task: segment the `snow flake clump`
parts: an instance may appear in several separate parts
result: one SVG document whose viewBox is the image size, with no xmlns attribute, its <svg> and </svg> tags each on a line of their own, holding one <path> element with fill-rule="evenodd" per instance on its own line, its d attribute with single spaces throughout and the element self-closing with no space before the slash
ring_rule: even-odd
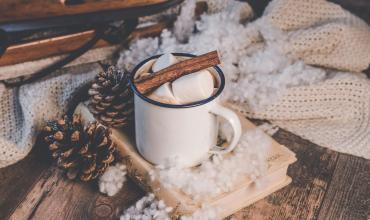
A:
<svg viewBox="0 0 370 220">
<path fill-rule="evenodd" d="M 232 154 L 228 155 L 214 155 L 211 159 L 204 162 L 198 167 L 195 169 L 190 168 L 186 169 L 177 167 L 158 166 L 151 174 L 152 179 L 158 179 L 165 187 L 181 189 L 182 191 L 196 200 L 207 198 L 211 198 L 225 192 L 232 190 L 241 178 L 249 178 L 253 181 L 257 181 L 259 176 L 262 176 L 267 170 L 267 153 L 271 144 L 271 139 L 267 136 L 259 129 L 251 129 L 243 134 L 238 145 Z"/>
<path fill-rule="evenodd" d="M 185 1 L 181 8 L 181 12 L 177 18 L 177 19 L 174 25 L 174 35 L 175 33 L 177 40 L 178 38 L 180 42 L 186 42 L 188 38 L 192 33 L 194 29 L 194 25 L 195 23 L 194 19 L 195 13 L 196 4 L 196 0 L 188 0 L 186 1 Z"/>
<path fill-rule="evenodd" d="M 146 196 L 145 196 L 136 202 L 136 204 L 130 207 L 124 211 L 123 215 L 120 216 L 120 220 L 169 220 L 171 219 L 169 215 L 172 212 L 173 208 L 169 207 L 168 208 L 162 200 L 159 200 L 161 201 L 156 200 L 154 194 L 150 194 Z"/>
<path fill-rule="evenodd" d="M 133 205 L 124 211 L 124 213 L 120 216 L 120 220 L 170 220 L 171 218 L 170 216 L 173 211 L 173 207 L 169 207 L 161 200 L 156 200 L 154 194 L 150 193 L 139 200 Z M 218 209 L 207 207 L 202 207 L 194 212 L 192 215 L 182 216 L 178 219 L 183 220 L 212 220 L 217 219 Z"/>
<path fill-rule="evenodd" d="M 101 192 L 108 195 L 109 196 L 114 196 L 122 188 L 123 184 L 126 180 L 126 175 L 127 171 L 126 170 L 126 166 L 122 164 L 116 164 L 116 165 L 108 167 L 104 174 L 100 177 L 99 182 L 99 188 L 100 192 Z"/>
</svg>

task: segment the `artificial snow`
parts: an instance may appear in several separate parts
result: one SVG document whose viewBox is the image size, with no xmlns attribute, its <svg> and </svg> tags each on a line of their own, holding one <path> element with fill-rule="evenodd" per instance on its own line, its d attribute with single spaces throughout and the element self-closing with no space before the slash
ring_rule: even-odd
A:
<svg viewBox="0 0 370 220">
<path fill-rule="evenodd" d="M 119 192 L 123 185 L 126 180 L 126 175 L 127 171 L 126 170 L 126 166 L 120 163 L 116 164 L 116 165 L 108 167 L 104 173 L 99 179 L 99 188 L 100 192 L 108 195 L 109 196 L 113 196 L 117 193 Z"/>
<path fill-rule="evenodd" d="M 122 215 L 120 216 L 120 220 L 171 220 L 170 215 L 174 209 L 172 207 L 168 207 L 162 200 L 156 200 L 154 194 L 150 193 L 139 200 L 133 205 L 124 211 Z M 218 210 L 213 209 L 208 207 L 202 207 L 196 211 L 191 215 L 185 216 L 181 216 L 179 220 L 213 220 L 217 218 Z"/>
<path fill-rule="evenodd" d="M 173 208 L 169 207 L 168 208 L 162 200 L 159 200 L 161 201 L 156 200 L 154 194 L 150 194 L 146 196 L 145 196 L 139 200 L 135 204 L 124 211 L 123 215 L 120 216 L 120 220 L 170 220 L 170 218 L 169 213 L 172 212 Z"/>
<path fill-rule="evenodd" d="M 211 198 L 223 193 L 231 191 L 235 185 L 239 183 L 238 180 L 248 178 L 254 181 L 267 172 L 267 162 L 266 162 L 268 150 L 271 145 L 271 140 L 261 129 L 251 129 L 244 133 L 233 153 L 228 155 L 215 155 L 209 160 L 204 161 L 200 166 L 194 169 L 190 168 L 185 169 L 173 166 L 158 166 L 151 174 L 152 180 L 157 179 L 162 183 L 164 187 L 180 189 L 186 194 L 197 200 Z"/>
<path fill-rule="evenodd" d="M 194 19 L 195 13 L 196 4 L 196 0 L 186 0 L 180 9 L 184 12 L 180 13 L 174 25 L 174 29 L 173 31 L 177 39 L 181 42 L 186 42 L 192 33 L 193 33 L 195 21 Z"/>
</svg>

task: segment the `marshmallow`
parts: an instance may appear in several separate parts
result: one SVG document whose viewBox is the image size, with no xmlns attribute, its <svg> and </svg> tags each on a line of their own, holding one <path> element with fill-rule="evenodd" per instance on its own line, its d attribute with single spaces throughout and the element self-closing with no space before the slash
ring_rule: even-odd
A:
<svg viewBox="0 0 370 220">
<path fill-rule="evenodd" d="M 146 63 L 141 67 L 139 68 L 135 74 L 134 79 L 136 80 L 143 77 L 144 75 L 149 74 L 151 73 L 149 73 L 151 69 L 153 64 L 154 64 L 155 60 L 153 60 L 155 59 L 151 60 Z"/>
<path fill-rule="evenodd" d="M 214 80 L 212 74 L 207 70 L 203 70 L 184 76 L 172 82 L 172 88 L 173 94 L 175 98 L 178 102 L 182 104 L 186 104 L 203 100 L 209 98 L 213 94 L 214 90 Z"/>
<path fill-rule="evenodd" d="M 174 96 L 171 88 L 171 84 L 168 82 L 159 87 L 148 96 L 148 98 L 162 103 L 173 104 L 179 104 L 175 97 Z"/>
<path fill-rule="evenodd" d="M 184 76 L 176 80 L 171 83 L 166 83 L 159 87 L 147 97 L 151 99 L 162 103 L 173 104 L 186 104 L 198 101 L 209 98 L 213 94 L 214 90 L 214 80 L 212 74 L 207 70 L 203 70 Z M 178 62 L 175 56 L 170 53 L 166 53 L 159 57 L 155 62 L 152 67 L 153 72 L 159 71 L 169 66 Z"/>
<path fill-rule="evenodd" d="M 171 83 L 165 83 L 159 87 L 147 97 L 151 99 L 162 103 L 173 104 L 178 104 L 178 103 L 172 92 Z M 175 56 L 169 53 L 165 53 L 156 60 L 152 67 L 153 72 L 156 72 L 178 62 L 178 61 Z"/>
<path fill-rule="evenodd" d="M 161 70 L 178 62 L 178 61 L 175 56 L 174 56 L 170 53 L 166 53 L 162 55 L 156 60 L 157 61 L 153 64 L 152 68 L 153 72 L 156 72 Z"/>
</svg>

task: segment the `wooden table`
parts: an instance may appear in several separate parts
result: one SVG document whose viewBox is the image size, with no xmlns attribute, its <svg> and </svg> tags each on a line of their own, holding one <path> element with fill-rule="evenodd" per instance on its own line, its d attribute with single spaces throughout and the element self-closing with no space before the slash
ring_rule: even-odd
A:
<svg viewBox="0 0 370 220">
<path fill-rule="evenodd" d="M 320 147 L 281 129 L 274 137 L 279 142 L 285 145 L 297 154 L 298 161 L 289 168 L 288 173 L 294 180 L 290 185 L 248 207 L 241 210 L 233 215 L 234 219 L 336 219 L 352 219 L 356 220 L 367 219 L 370 215 L 370 161 L 357 157 L 340 153 Z M 51 162 L 45 154 L 46 148 L 39 146 L 34 148 L 30 155 L 16 164 L 0 170 L 0 219 L 31 219 L 35 220 L 44 219 L 62 220 L 69 219 L 117 219 L 121 212 L 145 194 L 132 181 L 127 181 L 122 190 L 115 197 L 108 197 L 100 194 L 96 183 L 85 183 L 75 182 L 65 179 L 63 175 Z"/>
</svg>

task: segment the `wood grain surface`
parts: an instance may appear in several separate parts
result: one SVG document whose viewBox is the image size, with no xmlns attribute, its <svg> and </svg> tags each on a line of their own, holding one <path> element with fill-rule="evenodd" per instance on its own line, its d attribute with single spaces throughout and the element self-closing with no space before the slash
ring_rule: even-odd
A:
<svg viewBox="0 0 370 220">
<path fill-rule="evenodd" d="M 297 162 L 290 166 L 288 170 L 288 175 L 292 177 L 293 181 L 289 186 L 270 196 L 265 199 L 260 201 L 245 209 L 242 212 L 235 214 L 239 217 L 236 219 L 316 219 L 319 213 L 320 207 L 331 180 L 332 174 L 336 166 L 338 153 L 317 146 L 307 141 L 297 137 L 287 132 L 282 131 L 277 133 L 274 137 L 280 143 L 286 146 L 296 153 Z"/>
<path fill-rule="evenodd" d="M 277 141 L 286 146 L 296 153 L 298 161 L 289 167 L 288 174 L 294 179 L 290 185 L 248 207 L 244 208 L 228 219 L 271 219 L 278 220 L 283 219 L 366 219 L 369 214 L 369 203 L 370 161 L 357 157 L 336 152 L 320 147 L 281 129 L 274 137 Z M 47 156 L 45 147 L 38 144 L 28 157 L 16 164 L 0 170 L 0 219 L 14 219 L 18 220 L 27 219 L 52 219 L 56 220 L 73 219 L 117 219 L 124 209 L 128 207 L 145 194 L 131 180 L 127 181 L 119 193 L 113 197 L 108 197 L 99 193 L 96 182 L 90 183 L 73 182 L 64 178 L 64 174 L 53 166 Z"/>
<path fill-rule="evenodd" d="M 327 191 L 321 207 L 319 218 L 322 219 L 361 219 L 365 217 L 370 218 L 370 161 L 362 158 L 358 158 L 348 155 L 341 154 L 338 158 L 337 164 L 333 174 L 330 187 Z"/>
</svg>

